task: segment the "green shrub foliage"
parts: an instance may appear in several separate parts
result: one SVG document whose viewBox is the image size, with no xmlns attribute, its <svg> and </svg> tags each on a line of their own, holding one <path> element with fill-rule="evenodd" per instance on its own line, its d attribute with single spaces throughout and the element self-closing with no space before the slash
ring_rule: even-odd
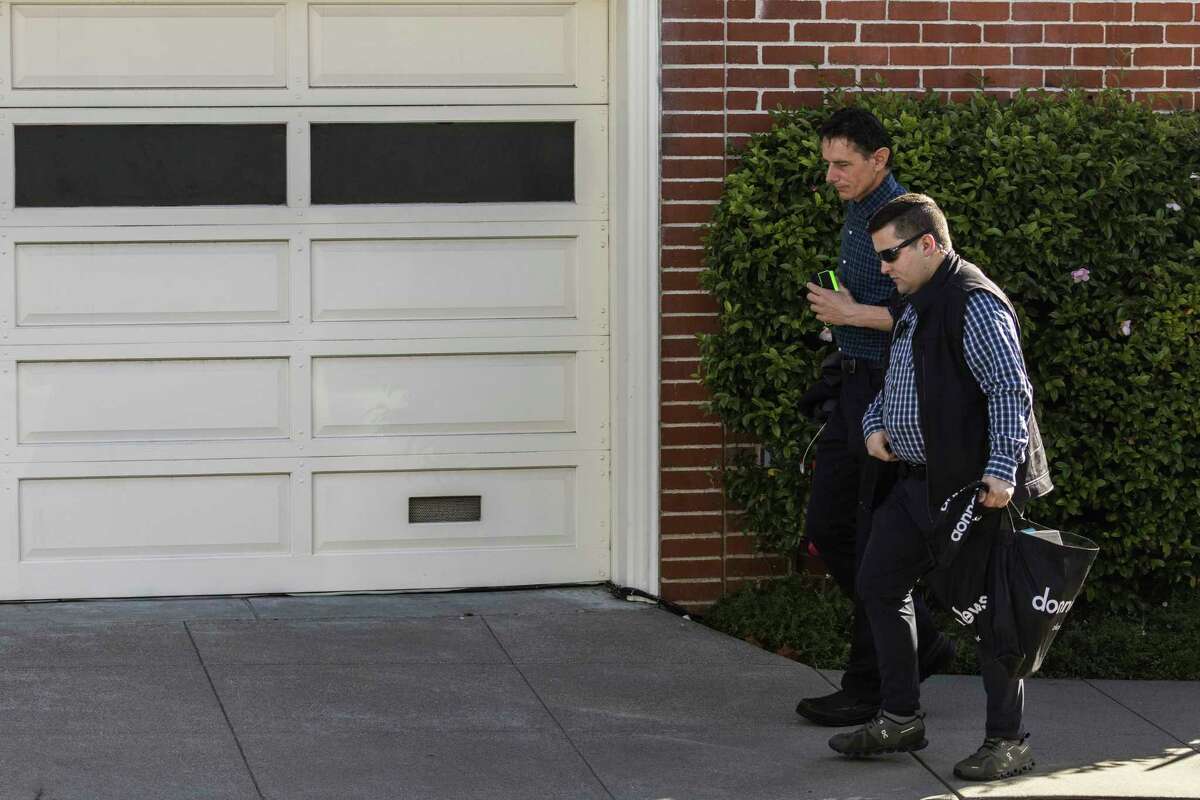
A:
<svg viewBox="0 0 1200 800">
<path fill-rule="evenodd" d="M 777 111 L 772 131 L 753 137 L 730 176 L 706 237 L 706 268 L 701 281 L 720 303 L 720 331 L 701 337 L 701 376 L 711 393 L 710 409 L 734 431 L 749 435 L 771 454 L 767 461 L 746 450 L 725 470 L 725 490 L 765 549 L 788 552 L 799 545 L 810 478 L 800 465 L 817 427 L 799 414 L 797 400 L 818 376 L 818 364 L 829 348 L 815 337 L 822 327 L 807 307 L 805 285 L 819 269 L 835 268 L 843 207 L 825 180 L 816 130 L 838 104 L 854 101 L 873 110 L 889 129 L 895 145 L 894 172 L 907 189 L 932 195 L 947 213 L 956 250 L 1003 286 L 1019 311 L 1025 354 L 1057 490 L 1029 508 L 1031 518 L 1094 538 L 1103 548 L 1088 586 L 1089 599 L 1114 607 L 1132 607 L 1199 583 L 1200 525 L 1200 123 L 1194 113 L 1156 113 L 1113 92 L 1023 93 L 1003 103 L 982 94 L 965 103 L 887 93 L 829 94 L 824 108 Z"/>
</svg>

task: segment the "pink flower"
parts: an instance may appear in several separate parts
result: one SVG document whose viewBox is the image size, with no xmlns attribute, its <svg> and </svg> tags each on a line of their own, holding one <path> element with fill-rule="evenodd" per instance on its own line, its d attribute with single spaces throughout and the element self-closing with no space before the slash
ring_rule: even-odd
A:
<svg viewBox="0 0 1200 800">
<path fill-rule="evenodd" d="M 1076 283 L 1089 281 L 1090 277 L 1090 270 L 1084 266 L 1071 272 L 1071 277 Z"/>
<path fill-rule="evenodd" d="M 1122 321 L 1120 328 L 1122 334 L 1127 337 L 1131 335 L 1132 331 L 1131 326 L 1131 320 L 1127 320 Z"/>
</svg>

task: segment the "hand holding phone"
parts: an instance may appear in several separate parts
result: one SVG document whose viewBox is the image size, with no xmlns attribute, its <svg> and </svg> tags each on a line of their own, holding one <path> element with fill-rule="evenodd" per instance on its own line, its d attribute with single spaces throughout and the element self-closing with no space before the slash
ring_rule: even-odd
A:
<svg viewBox="0 0 1200 800">
<path fill-rule="evenodd" d="M 816 282 L 819 286 L 828 290 L 836 292 L 840 290 L 840 285 L 836 273 L 831 270 L 827 270 L 816 273 Z"/>
</svg>

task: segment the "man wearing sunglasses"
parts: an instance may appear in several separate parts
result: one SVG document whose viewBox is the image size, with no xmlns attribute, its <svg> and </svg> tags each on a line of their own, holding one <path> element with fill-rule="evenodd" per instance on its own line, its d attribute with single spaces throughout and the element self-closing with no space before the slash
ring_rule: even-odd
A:
<svg viewBox="0 0 1200 800">
<path fill-rule="evenodd" d="M 857 593 L 870 621 L 881 674 L 881 712 L 862 728 L 832 737 L 830 747 L 842 754 L 858 757 L 922 749 L 927 743 L 920 705 L 917 640 L 912 588 L 933 565 L 926 539 L 933 533 L 935 510 L 960 487 L 982 480 L 987 488 L 980 498 L 985 508 L 998 509 L 1048 493 L 1053 488 L 1032 405 L 1032 391 L 1021 352 L 1016 312 L 1003 291 L 978 268 L 954 253 L 946 218 L 933 200 L 923 194 L 906 194 L 889 202 L 870 220 L 869 229 L 884 274 L 900 295 L 887 357 L 884 387 L 864 414 L 863 433 L 867 450 L 878 461 L 897 464 L 900 478 L 873 513 L 870 535 L 857 578 Z M 981 642 L 978 653 L 987 697 L 986 739 L 977 752 L 955 764 L 955 775 L 968 780 L 994 780 L 1030 770 L 1035 764 L 1022 727 L 1023 681 L 1012 679 Z M 1000 518 L 994 512 L 975 524 L 972 535 L 993 535 Z"/>
<path fill-rule="evenodd" d="M 894 291 L 893 283 L 883 273 L 867 228 L 872 214 L 906 191 L 891 173 L 892 153 L 890 136 L 876 117 L 862 108 L 839 109 L 820 129 L 822 155 L 827 164 L 826 181 L 834 186 L 846 206 L 837 273 L 842 287 L 833 292 L 810 282 L 808 298 L 818 319 L 830 326 L 839 351 L 836 365 L 830 366 L 840 380 L 832 391 L 824 379 L 806 395 L 805 404 L 810 410 L 832 394 L 837 400 L 818 437 L 811 492 L 806 513 L 806 533 L 841 590 L 853 600 L 859 562 L 870 528 L 865 499 L 893 479 L 894 470 L 870 458 L 863 444 L 861 425 L 862 415 L 883 384 L 882 360 L 893 321 L 887 304 Z M 800 700 L 795 711 L 814 723 L 831 726 L 858 725 L 873 719 L 879 710 L 880 688 L 876 653 L 867 617 L 857 600 L 850 636 L 850 654 L 838 692 Z M 920 640 L 922 677 L 943 670 L 954 658 L 952 641 L 939 634 L 923 602 L 918 601 L 916 612 Z"/>
</svg>

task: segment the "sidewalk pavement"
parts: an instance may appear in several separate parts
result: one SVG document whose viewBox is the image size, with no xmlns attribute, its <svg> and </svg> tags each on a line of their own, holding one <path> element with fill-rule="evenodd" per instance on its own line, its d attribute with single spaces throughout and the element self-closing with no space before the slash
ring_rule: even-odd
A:
<svg viewBox="0 0 1200 800">
<path fill-rule="evenodd" d="M 829 692 L 837 677 L 776 656 L 647 604 L 616 600 L 603 587 L 471 593 L 99 601 L 0 605 L 0 800 L 247 800 L 502 799 L 757 800 L 761 798 L 1200 798 L 1200 683 L 1032 680 L 1027 691 L 1027 719 L 1039 765 L 1033 775 L 996 784 L 966 785 L 951 776 L 952 765 L 982 741 L 983 695 L 978 677 L 938 676 L 927 682 L 924 697 L 931 747 L 917 754 L 854 762 L 837 756 L 825 744 L 832 731 L 803 723 L 792 711 L 798 697 Z"/>
</svg>

